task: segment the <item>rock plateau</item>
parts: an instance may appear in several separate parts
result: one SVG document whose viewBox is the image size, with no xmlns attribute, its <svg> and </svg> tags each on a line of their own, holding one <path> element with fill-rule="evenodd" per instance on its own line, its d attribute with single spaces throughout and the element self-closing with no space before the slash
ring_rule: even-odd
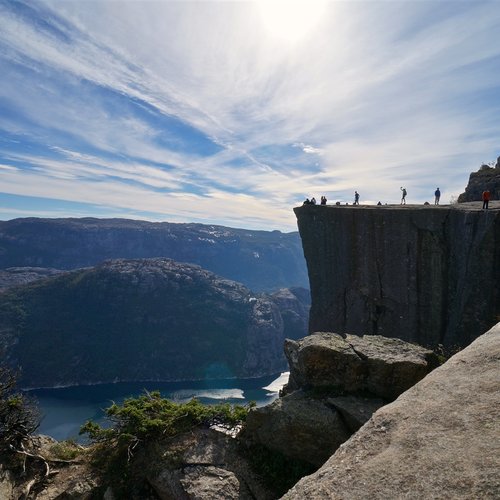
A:
<svg viewBox="0 0 500 500">
<path fill-rule="evenodd" d="M 500 320 L 500 202 L 492 202 L 490 210 L 482 212 L 480 202 L 441 206 L 304 206 L 295 208 L 309 274 L 312 303 L 310 315 L 309 331 L 349 332 L 357 335 L 372 334 L 394 337 L 424 345 L 465 346 Z"/>
</svg>

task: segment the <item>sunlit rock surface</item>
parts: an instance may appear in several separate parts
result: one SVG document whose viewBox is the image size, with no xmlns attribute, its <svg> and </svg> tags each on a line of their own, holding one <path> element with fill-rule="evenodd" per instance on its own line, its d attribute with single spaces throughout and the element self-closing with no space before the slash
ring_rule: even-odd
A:
<svg viewBox="0 0 500 500">
<path fill-rule="evenodd" d="M 282 498 L 289 500 L 318 499 L 385 499 L 408 498 L 465 499 L 497 499 L 500 491 L 500 427 L 500 324 L 497 325 L 399 397 L 396 401 L 382 408 L 314 474 L 304 478 Z"/>
</svg>

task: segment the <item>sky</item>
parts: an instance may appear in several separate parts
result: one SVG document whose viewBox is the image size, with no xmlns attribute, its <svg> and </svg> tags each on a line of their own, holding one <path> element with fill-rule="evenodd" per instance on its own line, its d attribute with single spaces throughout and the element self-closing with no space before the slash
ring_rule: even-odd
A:
<svg viewBox="0 0 500 500">
<path fill-rule="evenodd" d="M 22 217 L 116 217 L 175 222 L 196 222 L 254 229 L 296 231 L 294 209 L 307 197 L 326 195 L 329 203 L 351 203 L 357 189 L 361 204 L 399 203 L 401 186 L 407 187 L 407 203 L 433 202 L 436 186 L 441 188 L 441 203 L 448 203 L 464 191 L 470 173 L 500 156 L 500 1 L 378 1 L 270 0 L 260 1 L 0 0 L 0 220 Z"/>
</svg>

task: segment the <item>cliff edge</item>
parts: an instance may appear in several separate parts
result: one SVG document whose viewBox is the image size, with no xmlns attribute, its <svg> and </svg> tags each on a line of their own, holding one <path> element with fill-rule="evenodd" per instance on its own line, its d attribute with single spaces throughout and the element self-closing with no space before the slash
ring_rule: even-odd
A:
<svg viewBox="0 0 500 500">
<path fill-rule="evenodd" d="M 467 345 L 500 320 L 500 290 L 497 285 L 500 279 L 500 201 L 490 202 L 490 210 L 483 211 L 479 202 L 458 204 L 449 206 L 302 206 L 294 209 L 297 219 L 308 269 L 312 302 L 308 331 L 329 331 L 379 335 L 394 337 L 428 346 L 442 344 L 448 347 Z"/>
<path fill-rule="evenodd" d="M 497 325 L 399 397 L 396 401 L 382 408 L 314 474 L 303 479 L 283 497 L 288 500 L 301 499 L 383 499 L 422 498 L 445 499 L 497 498 L 500 491 L 500 427 L 498 421 L 500 410 L 500 392 L 498 373 L 500 354 L 500 324 Z"/>
</svg>

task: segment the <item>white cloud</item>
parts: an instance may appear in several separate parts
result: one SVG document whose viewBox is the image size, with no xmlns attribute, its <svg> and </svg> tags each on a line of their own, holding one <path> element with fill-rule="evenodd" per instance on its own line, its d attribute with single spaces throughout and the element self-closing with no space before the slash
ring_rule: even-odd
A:
<svg viewBox="0 0 500 500">
<path fill-rule="evenodd" d="M 469 171 L 498 156 L 500 91 L 500 46 L 494 42 L 500 28 L 500 11 L 493 2 L 329 2 L 317 24 L 298 41 L 287 44 L 272 35 L 262 22 L 257 5 L 251 2 L 64 2 L 57 0 L 35 4 L 40 15 L 48 16 L 71 41 L 66 43 L 46 30 L 23 21 L 5 7 L 0 20 L 0 42 L 5 62 L 28 67 L 37 77 L 26 81 L 22 71 L 0 82 L 0 97 L 19 113 L 19 121 L 12 115 L 0 117 L 0 128 L 45 143 L 63 156 L 57 159 L 29 152 L 9 154 L 39 170 L 13 175 L 1 188 L 6 192 L 64 199 L 67 189 L 83 200 L 121 210 L 125 207 L 188 219 L 240 220 L 253 225 L 295 227 L 291 206 L 311 195 L 350 200 L 354 188 L 363 193 L 364 199 L 396 201 L 401 183 L 422 203 L 439 183 L 444 193 L 463 191 Z M 141 103 L 197 129 L 221 147 L 208 156 L 161 141 L 162 131 L 146 111 L 142 115 L 129 107 L 110 106 L 110 98 L 96 91 L 100 86 L 136 104 Z M 277 146 L 283 157 L 261 153 L 266 146 Z M 294 146 L 305 154 L 287 156 L 285 146 Z M 173 205 L 158 189 L 169 190 Z M 231 216 L 220 206 L 230 205 Z"/>
</svg>

